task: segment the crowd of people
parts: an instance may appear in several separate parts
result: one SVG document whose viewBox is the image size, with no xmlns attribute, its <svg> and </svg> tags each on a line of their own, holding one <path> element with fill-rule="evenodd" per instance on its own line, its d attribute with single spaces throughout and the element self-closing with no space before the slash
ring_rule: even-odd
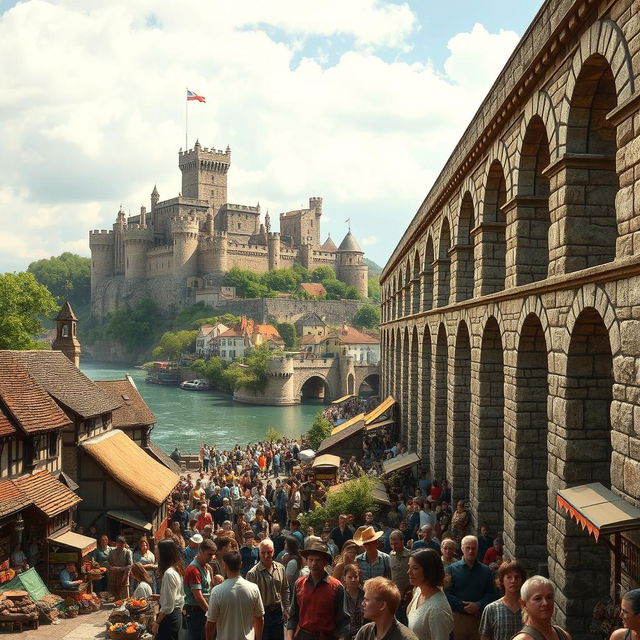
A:
<svg viewBox="0 0 640 640">
<path fill-rule="evenodd" d="M 501 534 L 491 535 L 484 525 L 474 536 L 470 513 L 462 500 L 453 505 L 447 480 L 437 481 L 424 472 L 417 478 L 410 470 L 394 476 L 389 491 L 390 505 L 376 512 L 340 515 L 336 522 L 325 522 L 317 531 L 301 525 L 300 516 L 315 507 L 318 487 L 304 477 L 297 460 L 303 443 L 286 439 L 277 443 L 265 442 L 221 452 L 210 446 L 201 457 L 201 470 L 183 475 L 173 495 L 174 508 L 164 535 L 152 551 L 151 542 L 144 536 L 129 548 L 124 538 L 118 538 L 113 545 L 102 535 L 93 559 L 109 569 L 107 586 L 114 597 L 159 598 L 159 611 L 151 631 L 158 640 L 176 640 L 184 624 L 190 640 L 238 639 L 275 640 L 416 640 L 572 640 L 565 631 L 551 627 L 554 604 L 553 584 L 541 576 L 529 577 L 520 563 L 504 556 Z M 640 626 L 640 592 L 630 592 L 623 601 L 623 621 L 630 630 Z M 338 479 L 363 473 L 362 462 L 351 459 L 342 465 Z M 368 444 L 372 456 L 389 454 L 384 441 Z M 617 632 L 611 640 L 638 640 Z M 394 443 L 393 455 L 402 455 L 402 446 Z"/>
<path fill-rule="evenodd" d="M 334 425 L 352 418 L 362 413 L 366 413 L 371 411 L 379 404 L 379 400 L 375 395 L 368 398 L 363 398 L 355 396 L 351 396 L 346 400 L 338 404 L 334 404 L 330 405 L 323 410 L 323 416 L 330 421 Z"/>
</svg>

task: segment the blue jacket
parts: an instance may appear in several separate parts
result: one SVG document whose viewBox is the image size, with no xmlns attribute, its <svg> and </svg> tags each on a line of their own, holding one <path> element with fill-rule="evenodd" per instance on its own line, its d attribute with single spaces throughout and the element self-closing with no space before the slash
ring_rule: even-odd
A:
<svg viewBox="0 0 640 640">
<path fill-rule="evenodd" d="M 445 594 L 453 611 L 464 613 L 464 602 L 474 602 L 482 611 L 486 605 L 494 601 L 498 598 L 497 588 L 493 574 L 489 567 L 476 560 L 473 566 L 469 567 L 464 560 L 460 560 L 447 567 L 446 571 L 451 577 L 451 582 L 445 589 Z"/>
</svg>

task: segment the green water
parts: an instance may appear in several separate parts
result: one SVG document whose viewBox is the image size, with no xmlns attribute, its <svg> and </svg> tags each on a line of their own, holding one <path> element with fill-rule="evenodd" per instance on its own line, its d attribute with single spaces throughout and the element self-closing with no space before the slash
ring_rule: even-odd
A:
<svg viewBox="0 0 640 640">
<path fill-rule="evenodd" d="M 318 404 L 304 404 L 288 407 L 274 407 L 246 405 L 232 401 L 229 395 L 214 391 L 208 392 L 193 392 L 174 387 L 144 383 L 145 371 L 99 363 L 81 362 L 81 370 L 90 378 L 95 380 L 122 378 L 127 373 L 131 375 L 138 389 L 157 419 L 152 437 L 154 442 L 168 453 L 178 446 L 182 453 L 197 453 L 202 441 L 226 450 L 237 443 L 242 445 L 263 439 L 266 431 L 271 426 L 287 437 L 297 437 L 310 428 L 315 413 L 322 407 Z"/>
</svg>

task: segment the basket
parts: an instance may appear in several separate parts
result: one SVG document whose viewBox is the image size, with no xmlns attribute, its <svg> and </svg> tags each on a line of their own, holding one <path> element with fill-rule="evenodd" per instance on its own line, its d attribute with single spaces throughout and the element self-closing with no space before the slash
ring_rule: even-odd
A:
<svg viewBox="0 0 640 640">
<path fill-rule="evenodd" d="M 112 640 L 139 640 L 143 634 L 143 632 L 130 633 L 108 632 L 109 638 Z"/>
<path fill-rule="evenodd" d="M 79 610 L 78 609 L 72 610 L 67 609 L 65 612 L 68 618 L 74 618 L 78 616 L 79 612 Z"/>
</svg>

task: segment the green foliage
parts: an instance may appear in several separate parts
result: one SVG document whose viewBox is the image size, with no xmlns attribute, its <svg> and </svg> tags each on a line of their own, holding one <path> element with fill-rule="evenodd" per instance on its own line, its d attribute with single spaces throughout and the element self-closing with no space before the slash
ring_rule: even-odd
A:
<svg viewBox="0 0 640 640">
<path fill-rule="evenodd" d="M 138 354 L 149 349 L 157 340 L 163 328 L 164 323 L 158 307 L 152 300 L 147 298 L 131 308 L 123 307 L 108 315 L 103 326 L 98 328 L 93 338 L 108 338 L 121 343 L 133 354 Z"/>
<path fill-rule="evenodd" d="M 264 391 L 267 381 L 267 377 L 268 363 L 271 353 L 267 345 L 262 345 L 251 350 L 247 356 L 241 361 L 235 361 L 228 366 L 224 373 L 224 380 L 229 388 L 236 390 L 243 386 L 257 393 Z"/>
<path fill-rule="evenodd" d="M 274 427 L 269 427 L 265 434 L 265 439 L 271 442 L 276 442 L 282 439 L 283 437 L 281 433 L 277 431 Z"/>
<path fill-rule="evenodd" d="M 285 349 L 293 351 L 298 349 L 298 339 L 294 324 L 284 322 L 282 323 L 278 323 L 276 327 L 280 335 L 283 339 L 285 343 Z"/>
<path fill-rule="evenodd" d="M 38 282 L 47 287 L 52 294 L 61 302 L 68 300 L 75 309 L 88 307 L 90 300 L 90 259 L 69 252 L 65 252 L 58 256 L 32 262 L 28 267 L 27 271 L 33 274 Z"/>
<path fill-rule="evenodd" d="M 56 302 L 47 287 L 37 281 L 33 273 L 21 273 L 6 273 L 0 276 L 0 349 L 15 349 L 20 350 L 42 348 L 47 348 L 45 344 L 36 340 L 37 336 L 44 332 L 43 321 L 57 309 Z"/>
<path fill-rule="evenodd" d="M 220 357 L 215 356 L 206 361 L 203 359 L 197 359 L 190 364 L 190 368 L 202 378 L 208 379 L 211 384 L 218 388 L 226 386 L 225 375 L 225 363 Z"/>
<path fill-rule="evenodd" d="M 224 284 L 228 286 L 234 286 L 236 289 L 236 294 L 240 297 L 256 297 L 249 294 L 249 285 L 260 285 L 260 275 L 252 271 L 246 269 L 242 269 L 238 267 L 233 267 L 230 271 L 225 274 Z"/>
<path fill-rule="evenodd" d="M 340 489 L 328 495 L 325 506 L 315 509 L 300 517 L 302 528 L 313 526 L 315 531 L 320 530 L 326 521 L 335 522 L 340 514 L 352 514 L 356 522 L 364 521 L 364 514 L 368 511 L 376 511 L 376 504 L 373 498 L 374 479 L 369 476 L 364 475 L 341 485 Z"/>
<path fill-rule="evenodd" d="M 381 289 L 379 280 L 379 276 L 370 276 L 368 279 L 368 297 L 375 302 L 380 303 L 381 301 Z"/>
<path fill-rule="evenodd" d="M 166 332 L 162 335 L 159 345 L 154 348 L 152 354 L 154 358 L 159 359 L 165 358 L 169 360 L 178 360 L 181 355 L 189 350 L 194 346 L 196 337 L 198 332 L 194 330 L 182 330 L 175 332 Z"/>
<path fill-rule="evenodd" d="M 347 285 L 344 283 L 334 278 L 334 279 L 325 280 L 323 283 L 326 291 L 327 299 L 342 299 L 346 297 L 346 293 Z"/>
<path fill-rule="evenodd" d="M 316 268 L 312 271 L 309 280 L 312 282 L 318 282 L 322 283 L 326 280 L 331 280 L 336 278 L 335 272 L 331 267 L 324 265 Z"/>
<path fill-rule="evenodd" d="M 306 433 L 306 438 L 310 443 L 311 448 L 315 450 L 318 448 L 322 441 L 331 435 L 332 426 L 328 419 L 323 416 L 321 411 L 316 414 L 310 430 Z"/>
<path fill-rule="evenodd" d="M 380 310 L 378 306 L 366 304 L 359 309 L 354 316 L 352 321 L 355 327 L 363 327 L 372 329 L 378 327 L 380 322 Z"/>
<path fill-rule="evenodd" d="M 349 299 L 360 300 L 361 298 L 357 288 L 353 286 L 347 286 L 346 288 L 344 298 Z"/>
<path fill-rule="evenodd" d="M 219 316 L 212 316 L 201 318 L 194 320 L 193 325 L 194 328 L 199 328 L 205 325 L 214 325 L 219 322 L 228 327 L 232 327 L 239 323 L 241 319 L 240 317 L 230 313 L 226 313 Z"/>
<path fill-rule="evenodd" d="M 302 280 L 300 277 L 300 269 L 275 269 L 262 274 L 262 284 L 266 286 L 271 290 L 282 292 L 292 292 L 296 290 Z"/>
</svg>

